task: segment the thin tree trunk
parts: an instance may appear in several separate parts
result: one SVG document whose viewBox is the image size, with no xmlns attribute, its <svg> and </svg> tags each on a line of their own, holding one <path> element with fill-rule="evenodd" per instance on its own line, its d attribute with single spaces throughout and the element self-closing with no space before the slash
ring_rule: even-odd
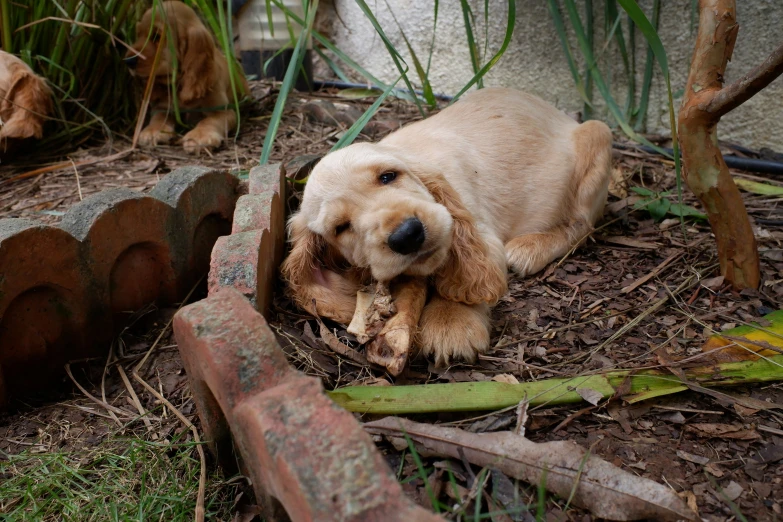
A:
<svg viewBox="0 0 783 522">
<path fill-rule="evenodd" d="M 738 30 L 734 0 L 700 0 L 700 17 L 698 34 L 683 102 L 679 115 L 679 133 L 684 163 L 685 180 L 704 206 L 716 238 L 721 272 L 736 289 L 758 288 L 760 280 L 758 250 L 746 209 L 740 194 L 730 175 L 717 143 L 717 125 L 722 115 L 744 102 L 783 72 L 783 46 L 777 49 L 764 63 L 730 86 L 723 88 L 723 78 L 727 63 L 731 57 Z"/>
</svg>

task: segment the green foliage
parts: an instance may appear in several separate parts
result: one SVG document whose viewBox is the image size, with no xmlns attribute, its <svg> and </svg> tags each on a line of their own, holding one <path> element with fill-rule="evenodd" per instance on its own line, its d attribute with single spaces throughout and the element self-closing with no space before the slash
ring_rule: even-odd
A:
<svg viewBox="0 0 783 522">
<path fill-rule="evenodd" d="M 312 24 L 298 16 L 282 4 L 281 0 L 266 0 L 268 5 L 273 5 L 284 13 L 287 19 L 304 28 L 302 34 L 308 33 L 323 49 L 316 48 L 316 52 L 325 59 L 332 69 L 344 80 L 345 74 L 337 63 L 325 51 L 332 53 L 336 58 L 382 91 L 378 99 L 351 128 L 343 136 L 336 145 L 335 149 L 349 145 L 358 135 L 377 110 L 383 100 L 390 95 L 414 101 L 423 117 L 426 113 L 409 77 L 409 67 L 402 55 L 396 48 L 370 7 L 364 0 L 356 0 L 357 4 L 370 22 L 381 39 L 400 75 L 396 82 L 388 85 L 378 79 L 339 49 L 326 38 L 312 28 Z M 500 48 L 487 63 L 482 66 L 479 60 L 478 46 L 474 37 L 472 12 L 465 15 L 468 48 L 471 54 L 474 74 L 470 81 L 456 94 L 454 101 L 474 85 L 481 84 L 481 80 L 502 56 L 510 43 L 516 19 L 516 9 L 515 0 L 508 0 L 508 11 L 505 36 Z M 429 79 L 429 74 L 437 24 L 438 1 L 434 5 L 433 40 L 432 38 L 426 69 L 395 17 L 395 22 L 408 51 L 422 86 L 424 100 L 430 108 L 436 107 L 433 87 Z M 282 105 L 278 100 L 265 140 L 261 159 L 262 163 L 268 161 L 276 132 L 282 117 Z M 285 99 L 293 86 L 292 82 L 283 81 L 278 96 Z M 290 72 L 298 69 L 299 65 L 292 59 L 285 76 Z M 486 27 L 489 21 L 488 5 L 485 1 L 484 23 Z M 400 80 L 406 84 L 407 92 L 394 88 Z M 301 38 L 289 45 L 299 45 Z M 363 98 L 368 93 L 364 91 L 360 93 Z"/>
<path fill-rule="evenodd" d="M 0 0 L 2 11 L 2 49 L 18 56 L 37 73 L 46 78 L 54 93 L 55 103 L 55 132 L 47 137 L 44 145 L 59 144 L 69 141 L 75 141 L 100 128 L 107 135 L 110 128 L 124 129 L 134 120 L 136 107 L 126 88 L 133 81 L 122 59 L 126 49 L 123 42 L 132 37 L 135 21 L 143 11 L 143 5 L 131 0 L 113 0 L 106 2 L 91 0 L 38 1 L 30 0 Z"/>
<path fill-rule="evenodd" d="M 196 502 L 200 470 L 199 459 L 194 457 L 194 444 L 174 441 L 169 445 L 137 439 L 111 438 L 95 449 L 74 453 L 65 452 L 36 454 L 32 452 L 15 455 L 1 454 L 0 462 L 0 520 L 15 521 L 47 521 L 51 520 L 90 521 L 147 520 L 192 521 Z M 205 509 L 207 520 L 230 519 L 237 488 L 214 476 L 209 478 L 206 489 Z"/>
<path fill-rule="evenodd" d="M 705 220 L 707 219 L 706 215 L 700 212 L 695 208 L 680 202 L 676 203 L 671 202 L 668 198 L 671 194 L 668 190 L 660 193 L 644 187 L 635 186 L 629 188 L 634 192 L 642 197 L 634 204 L 634 208 L 647 210 L 656 221 L 660 221 L 664 219 L 666 215 L 670 215 L 682 218 L 689 217 Z"/>
<path fill-rule="evenodd" d="M 46 78 L 54 93 L 55 110 L 53 128 L 42 144 L 48 148 L 69 144 L 73 146 L 88 139 L 99 129 L 105 137 L 111 137 L 112 132 L 127 132 L 136 119 L 138 110 L 137 89 L 132 87 L 135 82 L 123 60 L 129 46 L 135 39 L 135 25 L 152 2 L 136 2 L 132 0 L 56 0 L 46 1 L 24 0 L 0 0 L 0 7 L 3 50 L 19 56 L 37 73 Z M 204 0 L 185 0 L 200 14 L 214 34 L 229 62 L 234 86 L 238 86 L 241 70 L 233 54 L 231 24 L 223 3 Z M 158 6 L 162 0 L 154 0 Z"/>
</svg>

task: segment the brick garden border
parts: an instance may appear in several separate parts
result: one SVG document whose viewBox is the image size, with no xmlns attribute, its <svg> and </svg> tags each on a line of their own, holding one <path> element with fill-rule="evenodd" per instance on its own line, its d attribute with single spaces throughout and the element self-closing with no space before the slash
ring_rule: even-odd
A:
<svg viewBox="0 0 783 522">
<path fill-rule="evenodd" d="M 67 361 L 104 353 L 114 335 L 123 327 L 127 312 L 137 310 L 153 301 L 168 304 L 180 301 L 207 269 L 212 246 L 219 236 L 228 233 L 238 193 L 242 188 L 237 178 L 225 171 L 199 167 L 186 167 L 168 174 L 146 195 L 123 188 L 112 189 L 90 196 L 67 211 L 59 226 L 51 226 L 24 219 L 0 219 L 0 408 L 6 407 L 11 396 L 46 389 Z"/>
<path fill-rule="evenodd" d="M 128 314 L 154 301 L 163 304 L 180 302 L 209 265 L 209 297 L 180 309 L 172 324 L 208 445 L 220 464 L 230 472 L 238 466 L 251 480 L 266 520 L 325 521 L 430 521 L 443 520 L 409 500 L 371 439 L 352 414 L 335 405 L 323 392 L 322 383 L 291 368 L 262 314 L 268 312 L 278 268 L 285 251 L 285 173 L 282 165 L 256 167 L 250 171 L 247 195 L 238 179 L 225 171 L 196 167 L 182 168 L 164 177 L 148 195 L 118 188 L 90 196 L 67 211 L 58 227 L 21 219 L 0 219 L 0 408 L 6 406 L 10 396 L 45 389 L 67 361 L 104 353 L 114 335 L 123 327 Z"/>
<path fill-rule="evenodd" d="M 436 521 L 442 519 L 418 506 L 407 497 L 373 442 L 352 414 L 335 405 L 324 393 L 319 379 L 306 376 L 290 366 L 261 312 L 267 312 L 285 243 L 285 170 L 281 164 L 253 168 L 249 175 L 249 194 L 238 198 L 231 235 L 219 238 L 212 253 L 208 299 L 184 307 L 174 318 L 174 331 L 202 423 L 205 439 L 221 464 L 229 470 L 236 468 L 236 457 L 244 474 L 250 477 L 266 520 L 324 521 Z"/>
</svg>

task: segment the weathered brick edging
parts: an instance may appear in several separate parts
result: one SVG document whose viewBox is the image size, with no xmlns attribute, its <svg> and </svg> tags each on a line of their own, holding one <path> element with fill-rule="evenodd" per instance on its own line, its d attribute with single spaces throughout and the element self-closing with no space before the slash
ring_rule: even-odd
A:
<svg viewBox="0 0 783 522">
<path fill-rule="evenodd" d="M 66 361 L 101 353 L 105 349 L 127 312 L 137 310 L 151 302 L 172 303 L 182 299 L 196 280 L 206 271 L 212 246 L 218 236 L 229 232 L 239 184 L 237 178 L 224 171 L 198 167 L 187 167 L 175 171 L 163 178 L 148 195 L 125 189 L 112 189 L 89 197 L 69 210 L 58 227 L 21 219 L 0 219 L 0 407 L 6 404 L 11 394 L 45 389 Z"/>
<path fill-rule="evenodd" d="M 402 489 L 372 442 L 353 415 L 337 406 L 325 395 L 319 379 L 306 376 L 290 367 L 266 321 L 236 289 L 217 289 L 209 298 L 183 308 L 174 318 L 174 331 L 191 384 L 191 388 L 202 422 L 205 438 L 220 461 L 230 468 L 233 464 L 232 439 L 241 460 L 244 473 L 250 477 L 266 520 L 286 520 L 279 510 L 278 501 L 293 521 L 432 522 L 442 519 L 417 506 L 403 494 Z"/>
<path fill-rule="evenodd" d="M 271 301 L 272 289 L 285 247 L 285 185 L 284 168 L 279 163 L 252 168 L 249 175 L 249 193 L 240 197 L 236 204 L 231 235 L 219 238 L 213 250 L 209 275 L 209 293 L 212 294 L 222 287 L 233 287 L 247 297 L 256 309 L 265 314 Z"/>
</svg>

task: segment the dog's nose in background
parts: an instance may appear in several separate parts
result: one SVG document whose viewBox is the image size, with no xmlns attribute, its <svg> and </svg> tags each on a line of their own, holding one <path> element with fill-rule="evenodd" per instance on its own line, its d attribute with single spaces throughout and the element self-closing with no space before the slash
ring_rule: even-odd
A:
<svg viewBox="0 0 783 522">
<path fill-rule="evenodd" d="M 138 62 L 138 55 L 134 54 L 134 55 L 126 57 L 123 59 L 125 63 L 129 68 L 134 69 L 135 69 L 136 66 Z"/>
<path fill-rule="evenodd" d="M 388 245 L 394 252 L 405 255 L 417 252 L 425 241 L 426 235 L 423 224 L 419 219 L 413 217 L 406 220 L 393 231 L 388 238 Z"/>
</svg>

